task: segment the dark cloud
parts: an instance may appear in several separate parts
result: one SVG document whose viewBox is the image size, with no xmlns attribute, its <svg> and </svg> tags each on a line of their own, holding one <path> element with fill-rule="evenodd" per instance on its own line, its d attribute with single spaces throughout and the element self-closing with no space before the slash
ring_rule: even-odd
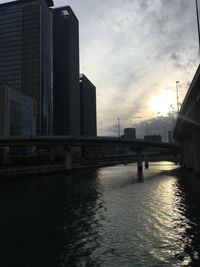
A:
<svg viewBox="0 0 200 267">
<path fill-rule="evenodd" d="M 171 113 L 170 116 L 166 116 L 166 117 L 159 116 L 155 118 L 150 120 L 146 120 L 146 121 L 148 124 L 148 129 L 149 135 L 161 135 L 163 141 L 165 138 L 165 131 L 167 136 L 169 131 L 173 130 L 173 117 Z M 140 123 L 136 125 L 132 125 L 136 128 L 136 132 L 137 138 L 142 138 L 147 134 L 146 129 L 146 124 L 143 122 Z M 168 140 L 168 137 L 167 138 Z"/>
<path fill-rule="evenodd" d="M 166 138 L 168 141 L 168 131 L 172 131 L 173 129 L 173 125 L 175 121 L 174 119 L 173 121 L 173 114 L 171 113 L 170 112 L 169 116 L 164 116 L 166 117 L 159 116 L 150 120 L 146 120 L 141 122 L 137 124 L 133 124 L 130 126 L 128 127 L 132 127 L 136 129 L 136 137 L 142 140 L 147 133 L 146 126 L 146 121 L 148 124 L 148 134 L 151 135 L 161 135 L 163 142 L 165 139 L 165 135 L 166 133 Z M 104 134 L 110 136 L 118 136 L 119 131 L 117 122 L 116 124 L 113 124 L 107 128 Z M 126 128 L 121 122 L 120 125 L 120 134 L 123 134 L 124 130 L 124 128 Z"/>
<path fill-rule="evenodd" d="M 181 61 L 182 59 L 180 55 L 174 52 L 170 55 L 170 58 L 176 61 Z"/>
</svg>

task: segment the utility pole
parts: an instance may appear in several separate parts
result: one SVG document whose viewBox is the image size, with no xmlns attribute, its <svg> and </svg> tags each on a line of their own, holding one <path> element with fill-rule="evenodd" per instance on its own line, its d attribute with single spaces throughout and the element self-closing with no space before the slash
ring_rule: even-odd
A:
<svg viewBox="0 0 200 267">
<path fill-rule="evenodd" d="M 146 126 L 146 133 L 148 137 L 148 122 L 145 122 Z"/>
<path fill-rule="evenodd" d="M 200 31 L 199 16 L 198 2 L 199 1 L 195 0 L 196 6 L 196 10 L 197 24 L 198 32 L 199 46 L 199 57 L 200 55 Z"/>
<path fill-rule="evenodd" d="M 120 118 L 117 118 L 118 122 L 118 136 L 120 139 Z"/>
<path fill-rule="evenodd" d="M 178 87 L 179 81 L 176 81 L 176 88 L 177 102 L 177 116 L 179 112 L 179 105 L 178 92 Z"/>
<path fill-rule="evenodd" d="M 164 138 L 166 144 L 166 127 L 163 127 L 164 133 Z"/>
</svg>

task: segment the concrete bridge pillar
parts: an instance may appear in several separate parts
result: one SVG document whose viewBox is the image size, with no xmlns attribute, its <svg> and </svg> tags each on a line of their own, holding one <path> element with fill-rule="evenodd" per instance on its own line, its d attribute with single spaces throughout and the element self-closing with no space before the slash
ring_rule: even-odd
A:
<svg viewBox="0 0 200 267">
<path fill-rule="evenodd" d="M 53 163 L 55 162 L 55 152 L 54 148 L 51 148 L 49 152 L 50 154 L 50 162 Z"/>
<path fill-rule="evenodd" d="M 71 146 L 67 146 L 65 153 L 65 169 L 68 170 L 72 170 L 72 166 L 71 153 Z"/>
<path fill-rule="evenodd" d="M 145 167 L 146 169 L 149 168 L 148 154 L 145 154 L 144 159 L 145 163 Z"/>
<path fill-rule="evenodd" d="M 200 173 L 200 135 L 198 133 L 194 133 L 192 137 L 193 139 L 193 150 L 194 166 L 194 172 L 196 173 Z"/>
<path fill-rule="evenodd" d="M 184 139 L 182 143 L 182 153 L 184 166 L 188 169 L 193 169 L 194 165 L 193 156 L 193 142 L 192 138 L 186 138 L 188 139 Z"/>
<path fill-rule="evenodd" d="M 143 169 L 143 161 L 142 150 L 138 150 L 137 153 L 137 165 L 138 173 L 142 173 Z"/>
<path fill-rule="evenodd" d="M 3 153 L 3 164 L 9 164 L 10 162 L 10 151 L 9 147 L 5 147 L 2 149 Z"/>
</svg>

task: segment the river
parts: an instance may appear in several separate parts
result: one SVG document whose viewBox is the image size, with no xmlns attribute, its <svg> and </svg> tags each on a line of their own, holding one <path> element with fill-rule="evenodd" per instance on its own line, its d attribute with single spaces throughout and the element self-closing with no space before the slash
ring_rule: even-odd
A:
<svg viewBox="0 0 200 267">
<path fill-rule="evenodd" d="M 35 178 L 29 177 L 15 181 L 1 183 L 0 190 L 0 266 L 28 267 L 71 266 L 124 266 L 139 266 L 143 267 L 170 266 L 200 266 L 200 197 L 199 193 L 200 183 L 200 178 L 194 176 L 189 172 L 182 172 L 175 164 L 168 162 L 155 162 L 150 164 L 149 169 L 144 170 L 143 177 L 138 177 L 135 164 L 117 166 L 76 171 L 69 175 L 63 174 L 52 174 Z"/>
</svg>

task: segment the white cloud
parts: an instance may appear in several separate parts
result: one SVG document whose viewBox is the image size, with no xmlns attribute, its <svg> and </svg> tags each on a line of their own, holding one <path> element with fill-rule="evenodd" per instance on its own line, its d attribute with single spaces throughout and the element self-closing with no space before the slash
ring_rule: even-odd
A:
<svg viewBox="0 0 200 267">
<path fill-rule="evenodd" d="M 116 123 L 117 118 L 120 117 L 121 124 L 126 127 L 130 126 L 135 122 L 147 120 L 157 116 L 150 108 L 148 103 L 153 96 L 162 94 L 164 90 L 169 90 L 174 97 L 172 105 L 176 106 L 176 92 L 175 84 L 176 80 L 180 80 L 180 100 L 182 100 L 199 62 L 198 53 L 198 43 L 196 21 L 195 5 L 194 1 L 181 0 L 85 0 L 54 0 L 55 6 L 70 5 L 74 11 L 79 20 L 80 30 L 80 60 L 81 72 L 85 73 L 97 87 L 98 134 L 108 134 L 112 133 L 111 129 Z"/>
<path fill-rule="evenodd" d="M 198 46 L 195 11 L 195 6 L 190 3 L 186 0 L 166 1 L 162 0 L 146 1 L 137 0 L 127 1 L 116 0 L 100 1 L 74 1 L 69 2 L 77 15 L 80 19 L 81 65 L 84 71 L 97 87 L 98 95 L 98 111 L 99 133 L 111 133 L 112 125 L 116 124 L 116 118 L 120 117 L 122 124 L 127 127 L 133 122 L 135 117 L 140 117 L 141 120 L 146 120 L 156 116 L 149 108 L 148 101 L 154 95 L 160 94 L 166 89 L 171 91 L 174 96 L 174 101 L 172 105 L 176 106 L 176 99 L 175 84 L 176 80 L 180 80 L 181 89 L 179 98 L 183 98 L 185 91 L 185 87 L 192 78 L 198 63 L 197 52 L 198 54 Z"/>
</svg>

